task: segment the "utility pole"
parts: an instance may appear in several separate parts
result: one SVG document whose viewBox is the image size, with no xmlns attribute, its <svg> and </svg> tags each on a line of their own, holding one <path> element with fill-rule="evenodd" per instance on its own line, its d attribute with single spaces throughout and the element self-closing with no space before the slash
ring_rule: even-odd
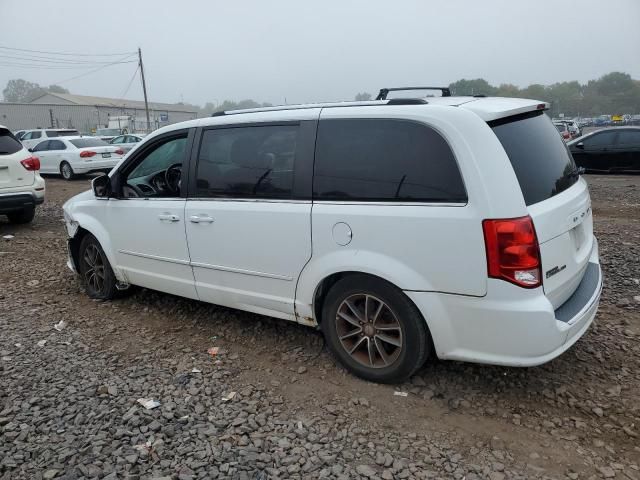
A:
<svg viewBox="0 0 640 480">
<path fill-rule="evenodd" d="M 150 119 L 148 103 L 146 85 L 143 64 L 142 57 L 140 48 L 138 48 L 139 60 L 139 65 L 141 73 L 141 77 L 143 89 L 144 98 L 146 115 L 147 127 L 147 133 L 150 133 L 151 130 L 150 125 Z"/>
</svg>

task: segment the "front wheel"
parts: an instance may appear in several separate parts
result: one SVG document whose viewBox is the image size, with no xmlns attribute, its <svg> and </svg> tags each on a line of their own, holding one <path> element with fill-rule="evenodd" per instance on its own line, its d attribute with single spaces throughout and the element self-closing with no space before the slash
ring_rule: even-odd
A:
<svg viewBox="0 0 640 480">
<path fill-rule="evenodd" d="M 65 161 L 61 163 L 60 168 L 60 172 L 62 177 L 66 180 L 72 180 L 75 176 L 74 172 L 71 166 L 68 162 Z"/>
<path fill-rule="evenodd" d="M 322 313 L 321 327 L 330 349 L 346 368 L 356 375 L 367 380 L 382 383 L 398 383 L 405 380 L 424 364 L 431 350 L 431 339 L 424 319 L 416 307 L 402 291 L 380 279 L 364 275 L 350 275 L 340 280 L 331 288 L 326 297 Z"/>
<path fill-rule="evenodd" d="M 102 247 L 93 235 L 87 234 L 81 241 L 79 252 L 79 271 L 86 293 L 90 298 L 104 300 L 109 300 L 117 296 L 116 280 L 115 276 Z"/>
</svg>

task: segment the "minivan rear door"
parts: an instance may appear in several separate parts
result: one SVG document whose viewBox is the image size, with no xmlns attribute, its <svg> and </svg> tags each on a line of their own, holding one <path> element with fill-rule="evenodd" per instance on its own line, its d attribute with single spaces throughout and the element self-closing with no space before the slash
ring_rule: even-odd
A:
<svg viewBox="0 0 640 480">
<path fill-rule="evenodd" d="M 0 190 L 8 188 L 32 185 L 35 179 L 35 173 L 24 168 L 20 161 L 26 159 L 29 155 L 18 140 L 13 135 L 9 130 L 0 127 Z"/>
<path fill-rule="evenodd" d="M 591 204 L 586 181 L 579 177 L 576 166 L 571 155 L 548 116 L 540 111 L 488 122 L 507 153 L 521 188 L 524 200 L 534 224 L 540 246 L 543 286 L 546 296 L 555 308 L 563 304 L 576 290 L 586 271 L 594 244 Z"/>
</svg>

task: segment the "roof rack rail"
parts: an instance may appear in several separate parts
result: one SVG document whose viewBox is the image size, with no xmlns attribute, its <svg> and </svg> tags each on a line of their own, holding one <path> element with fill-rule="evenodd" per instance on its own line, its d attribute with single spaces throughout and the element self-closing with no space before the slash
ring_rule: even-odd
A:
<svg viewBox="0 0 640 480">
<path fill-rule="evenodd" d="M 448 87 L 436 87 L 428 86 L 426 87 L 404 87 L 384 88 L 380 89 L 378 96 L 377 95 L 376 100 L 386 100 L 389 92 L 396 91 L 423 90 L 437 90 L 441 91 L 441 95 L 444 97 L 452 96 L 450 90 Z"/>
</svg>

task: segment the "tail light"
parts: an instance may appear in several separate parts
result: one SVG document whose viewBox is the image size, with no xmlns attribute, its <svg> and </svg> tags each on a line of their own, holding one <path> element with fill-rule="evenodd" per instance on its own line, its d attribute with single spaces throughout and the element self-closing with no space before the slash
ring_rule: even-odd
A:
<svg viewBox="0 0 640 480">
<path fill-rule="evenodd" d="M 510 219 L 492 219 L 483 221 L 483 228 L 489 277 L 502 279 L 525 288 L 534 288 L 542 285 L 539 246 L 533 222 L 530 216 Z"/>
<path fill-rule="evenodd" d="M 119 155 L 123 155 L 125 153 L 123 149 L 119 148 L 117 149 L 116 149 L 114 153 L 118 154 Z"/>
<path fill-rule="evenodd" d="M 38 157 L 32 156 L 30 157 L 25 159 L 20 162 L 26 170 L 31 171 L 36 171 L 40 170 L 40 161 Z"/>
<path fill-rule="evenodd" d="M 80 157 L 83 158 L 92 157 L 96 155 L 97 153 L 98 152 L 90 151 L 81 151 L 80 153 Z"/>
</svg>

